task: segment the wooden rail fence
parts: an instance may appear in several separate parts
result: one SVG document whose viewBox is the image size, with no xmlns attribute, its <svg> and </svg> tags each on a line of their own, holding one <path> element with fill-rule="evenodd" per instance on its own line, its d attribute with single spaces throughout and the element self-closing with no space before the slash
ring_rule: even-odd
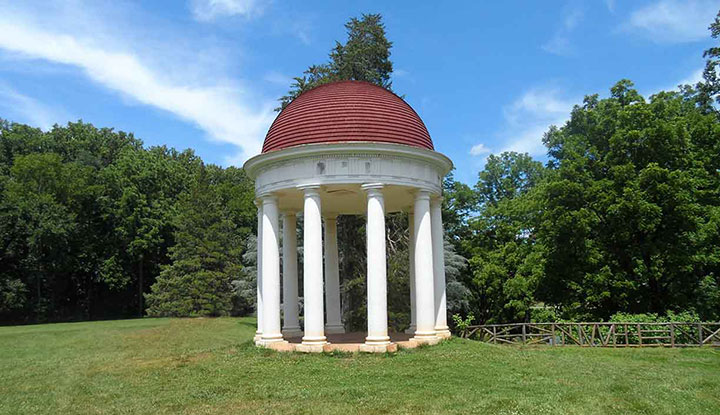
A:
<svg viewBox="0 0 720 415">
<path fill-rule="evenodd" d="M 720 322 L 704 323 L 669 322 L 644 323 L 582 322 L 580 323 L 521 323 L 478 325 L 468 327 L 465 337 L 497 344 L 544 344 L 554 346 L 576 345 L 584 347 L 688 347 L 711 346 L 720 347 Z"/>
</svg>

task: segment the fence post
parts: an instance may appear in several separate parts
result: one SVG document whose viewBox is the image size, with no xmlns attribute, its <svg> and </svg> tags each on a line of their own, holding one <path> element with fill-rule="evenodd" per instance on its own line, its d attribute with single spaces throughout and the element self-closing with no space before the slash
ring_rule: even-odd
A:
<svg viewBox="0 0 720 415">
<path fill-rule="evenodd" d="M 674 323 L 671 322 L 670 325 L 670 335 L 671 347 L 675 348 L 675 338 Z"/>
<path fill-rule="evenodd" d="M 703 336 L 702 323 L 697 323 L 698 333 L 698 344 L 699 346 L 703 346 L 704 342 L 703 341 Z"/>
<path fill-rule="evenodd" d="M 552 323 L 551 326 L 551 345 L 554 346 L 556 345 L 555 330 L 555 323 Z"/>
<path fill-rule="evenodd" d="M 638 341 L 639 347 L 642 347 L 643 343 L 642 338 L 641 328 L 641 324 L 638 323 L 637 325 L 638 337 Z"/>
<path fill-rule="evenodd" d="M 630 345 L 629 344 L 628 324 L 624 324 L 624 331 L 625 343 L 626 347 Z"/>
<path fill-rule="evenodd" d="M 577 324 L 578 330 L 578 337 L 579 345 L 582 346 L 584 342 L 583 338 L 583 334 L 582 327 L 580 323 Z"/>
<path fill-rule="evenodd" d="M 526 342 L 526 323 L 522 323 L 522 341 L 524 345 Z"/>
<path fill-rule="evenodd" d="M 493 326 L 493 343 L 496 344 L 497 344 L 497 328 L 494 324 Z"/>
</svg>

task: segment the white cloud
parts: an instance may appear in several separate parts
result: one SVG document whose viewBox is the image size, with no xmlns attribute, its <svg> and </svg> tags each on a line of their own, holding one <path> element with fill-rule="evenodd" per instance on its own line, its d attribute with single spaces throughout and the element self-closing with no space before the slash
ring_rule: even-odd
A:
<svg viewBox="0 0 720 415">
<path fill-rule="evenodd" d="M 572 51 L 570 40 L 570 35 L 574 29 L 578 26 L 584 15 L 583 11 L 578 8 L 565 10 L 561 27 L 557 29 L 551 39 L 541 46 L 542 49 L 550 53 L 558 55 L 569 55 Z"/>
<path fill-rule="evenodd" d="M 683 85 L 687 84 L 694 85 L 703 80 L 703 76 L 704 68 L 699 68 L 694 71 L 687 77 L 681 80 L 676 84 L 679 85 Z"/>
<path fill-rule="evenodd" d="M 709 38 L 710 34 L 708 27 L 718 12 L 719 5 L 717 1 L 705 0 L 662 0 L 636 10 L 631 14 L 629 19 L 623 28 L 627 30 L 638 32 L 647 36 L 659 43 L 676 43 L 696 41 Z"/>
<path fill-rule="evenodd" d="M 262 9 L 258 1 L 254 0 L 191 0 L 190 3 L 191 10 L 196 20 L 206 22 L 214 20 L 220 17 L 242 16 L 249 17 L 260 13 Z"/>
<path fill-rule="evenodd" d="M 5 115 L 3 116 L 9 120 L 28 124 L 46 130 L 50 129 L 54 124 L 61 124 L 68 120 L 67 116 L 64 112 L 45 105 L 33 98 L 19 92 L 10 86 L 0 83 L 0 108 Z"/>
<path fill-rule="evenodd" d="M 258 152 L 261 146 L 263 136 L 274 116 L 272 112 L 273 102 L 255 102 L 239 83 L 229 81 L 199 84 L 194 73 L 183 79 L 182 73 L 183 62 L 165 63 L 181 69 L 171 76 L 166 71 L 155 69 L 129 46 L 106 48 L 94 38 L 46 29 L 47 25 L 36 24 L 20 15 L 6 14 L 0 18 L 0 48 L 26 59 L 40 59 L 59 64 L 69 65 L 83 71 L 90 80 L 137 102 L 164 110 L 194 124 L 206 132 L 210 138 L 239 146 L 242 155 L 238 159 L 244 159 Z M 207 79 L 222 79 L 219 73 Z M 113 44 L 123 43 L 117 39 L 113 39 Z"/>
<path fill-rule="evenodd" d="M 485 144 L 481 143 L 474 145 L 470 150 L 470 155 L 475 156 L 484 155 L 482 154 L 490 153 L 491 151 Z"/>
<path fill-rule="evenodd" d="M 507 143 L 500 152 L 509 151 L 526 152 L 534 156 L 539 156 L 545 153 L 545 149 L 542 143 L 542 137 L 551 125 L 563 125 L 569 118 L 573 105 L 580 101 L 562 97 L 562 91 L 555 88 L 533 88 L 526 92 L 509 106 L 504 109 L 504 115 L 506 122 L 506 126 L 500 134 L 501 139 Z"/>
</svg>

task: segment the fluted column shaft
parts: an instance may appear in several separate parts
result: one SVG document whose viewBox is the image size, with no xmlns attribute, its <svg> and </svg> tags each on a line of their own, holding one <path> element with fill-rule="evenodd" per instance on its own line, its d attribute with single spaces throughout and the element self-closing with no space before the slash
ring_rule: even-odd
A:
<svg viewBox="0 0 720 415">
<path fill-rule="evenodd" d="M 430 193 L 424 190 L 419 190 L 416 194 L 414 208 L 414 222 L 415 238 L 414 242 L 416 311 L 416 322 L 417 326 L 414 339 L 421 342 L 438 339 L 434 328 L 435 324 L 433 254 L 430 209 Z"/>
<path fill-rule="evenodd" d="M 263 210 L 262 260 L 262 283 L 263 305 L 263 325 L 261 341 L 267 343 L 282 341 L 280 310 L 280 268 L 278 215 L 277 198 L 273 196 L 262 196 Z"/>
<path fill-rule="evenodd" d="M 337 237 L 337 215 L 333 214 L 327 214 L 324 216 L 325 222 L 324 244 L 325 252 L 325 288 L 326 314 L 327 322 L 325 328 L 326 333 L 345 333 L 342 321 L 342 315 L 340 297 L 339 268 Z"/>
<path fill-rule="evenodd" d="M 366 227 L 367 241 L 367 286 L 368 334 L 366 338 L 366 345 L 381 345 L 389 343 L 388 329 L 387 296 L 387 281 L 385 219 L 384 199 L 381 185 L 363 185 L 363 189 L 367 192 L 367 223 Z"/>
<path fill-rule="evenodd" d="M 432 197 L 430 204 L 431 214 L 431 228 L 432 240 L 433 262 L 434 286 L 435 331 L 439 337 L 445 338 L 450 337 L 450 332 L 447 323 L 446 288 L 446 284 L 444 260 L 444 235 L 442 219 L 441 197 Z"/>
<path fill-rule="evenodd" d="M 296 337 L 302 334 L 299 326 L 298 305 L 298 284 L 297 261 L 297 224 L 295 212 L 284 212 L 283 217 L 283 311 L 284 316 L 282 332 L 286 337 Z"/>
<path fill-rule="evenodd" d="M 308 345 L 321 345 L 327 342 L 324 331 L 323 277 L 323 255 L 321 209 L 321 201 L 317 186 L 306 186 L 300 189 L 304 191 L 304 239 L 303 243 L 304 251 L 304 335 L 301 343 Z"/>
</svg>

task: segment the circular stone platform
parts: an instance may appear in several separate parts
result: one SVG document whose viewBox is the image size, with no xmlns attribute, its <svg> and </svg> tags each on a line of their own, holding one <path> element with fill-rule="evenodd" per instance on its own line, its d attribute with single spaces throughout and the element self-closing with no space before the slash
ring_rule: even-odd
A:
<svg viewBox="0 0 720 415">
<path fill-rule="evenodd" d="M 413 339 L 411 334 L 401 333 L 389 333 L 391 343 L 386 345 L 371 346 L 365 343 L 366 336 L 366 332 L 351 332 L 349 333 L 327 334 L 327 343 L 316 346 L 310 346 L 302 344 L 302 336 L 285 338 L 286 342 L 269 344 L 266 347 L 279 351 L 292 351 L 312 353 L 330 352 L 337 351 L 355 353 L 361 352 L 372 353 L 396 352 L 400 348 L 417 348 L 421 343 Z M 440 339 L 430 344 L 438 344 L 442 339 Z M 426 341 L 421 344 L 428 344 Z"/>
</svg>

